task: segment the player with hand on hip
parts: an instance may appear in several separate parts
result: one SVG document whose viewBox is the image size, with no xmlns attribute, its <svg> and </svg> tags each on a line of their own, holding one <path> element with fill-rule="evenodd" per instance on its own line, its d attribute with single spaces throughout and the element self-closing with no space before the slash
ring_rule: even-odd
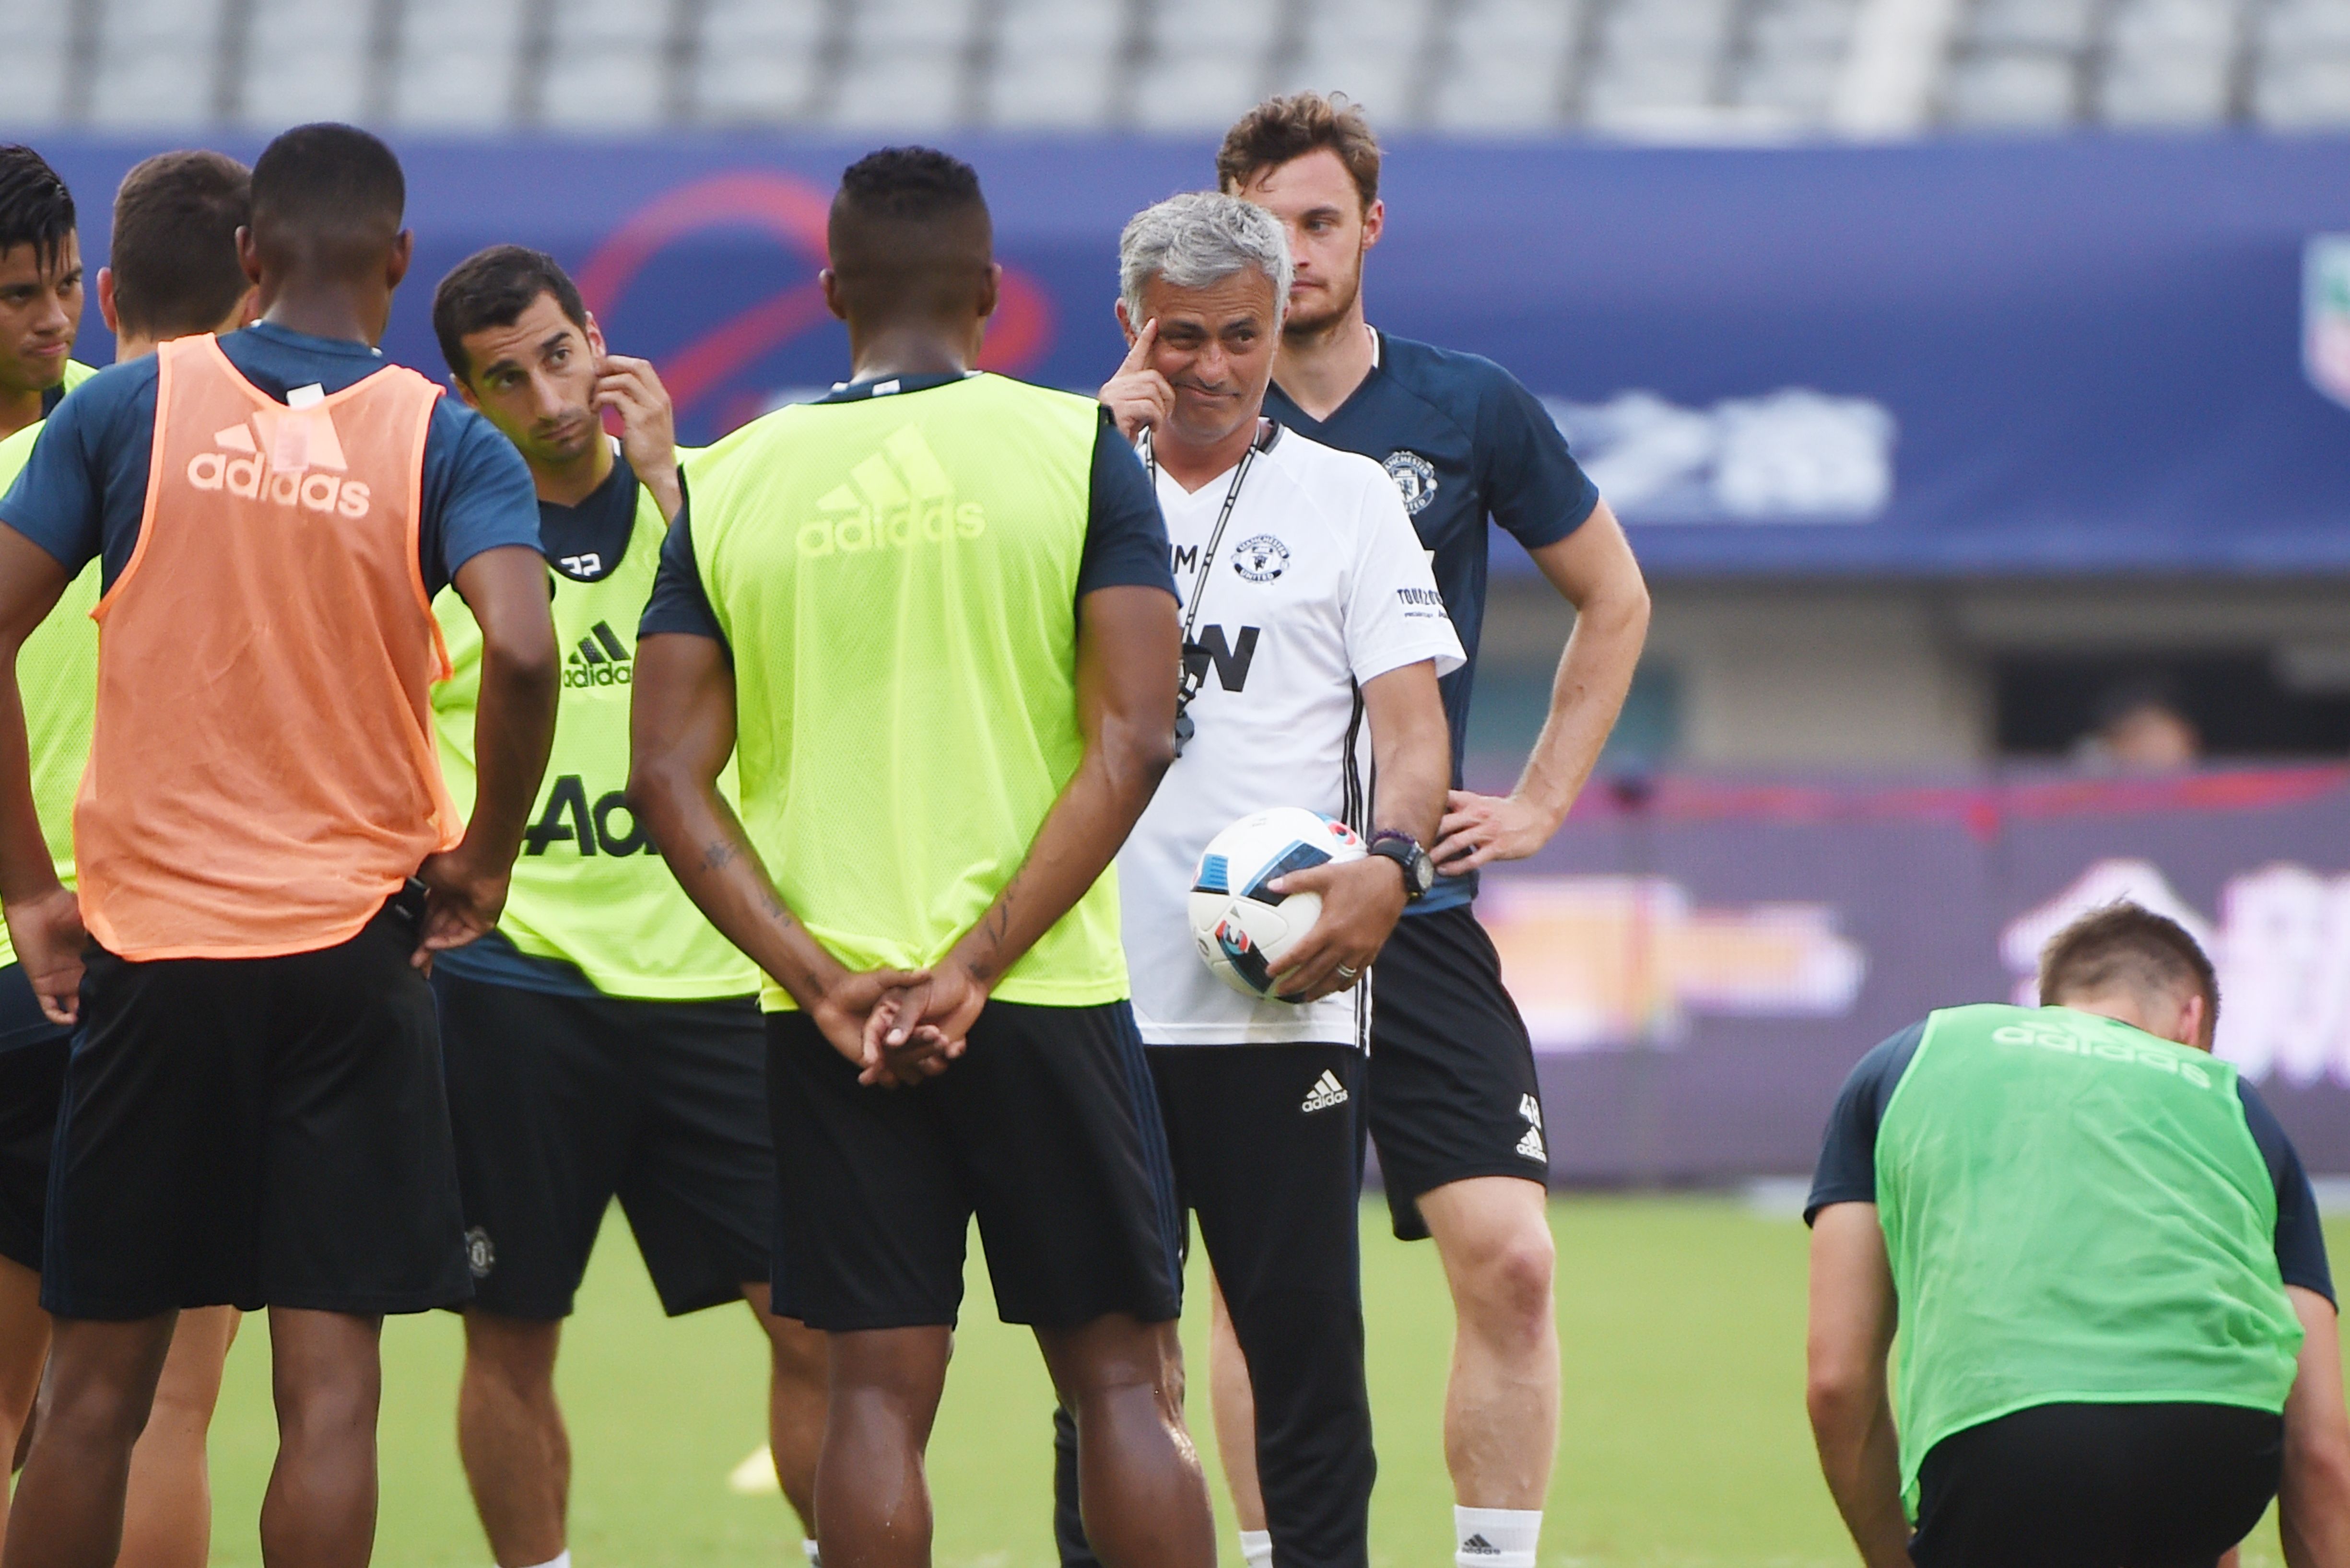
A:
<svg viewBox="0 0 2350 1568">
<path fill-rule="evenodd" d="M 1594 766 L 1626 696 L 1647 630 L 1648 597 L 1623 534 L 1538 401 L 1492 361 L 1375 331 L 1364 317 L 1362 269 L 1386 218 L 1377 192 L 1381 151 L 1359 109 L 1310 92 L 1262 103 L 1229 131 L 1216 162 L 1221 189 L 1269 209 L 1287 231 L 1295 273 L 1265 413 L 1295 432 L 1382 463 L 1403 498 L 1469 661 L 1440 683 L 1451 734 L 1453 785 L 1432 853 L 1440 878 L 1407 913 L 1382 950 L 1374 991 L 1367 1117 L 1399 1238 L 1434 1237 L 1455 1305 L 1458 1327 L 1443 1418 L 1459 1568 L 1533 1568 L 1557 1434 L 1558 1359 L 1540 1089 L 1526 1030 L 1502 983 L 1497 953 L 1471 908 L 1481 867 L 1535 853 L 1557 829 Z M 1541 736 L 1513 793 L 1492 797 L 1463 790 L 1461 770 L 1488 568 L 1487 520 L 1511 532 L 1575 612 Z M 1211 1355 L 1220 1417 L 1247 1399 L 1248 1370 L 1221 1320 Z M 1113 384 L 1104 394 L 1128 430 L 1156 394 Z M 1262 1506 L 1244 1476 L 1234 1480 L 1243 1528 L 1261 1528 Z"/>
<path fill-rule="evenodd" d="M 630 799 L 691 898 L 768 975 L 768 1072 L 779 1185 L 775 1306 L 828 1333 L 831 1401 L 817 1480 L 817 1529 L 826 1559 L 875 1568 L 927 1563 L 931 1536 L 922 1458 L 945 1377 L 975 1214 L 1001 1318 L 1033 1326 L 1057 1388 L 1076 1410 L 1090 1531 L 1115 1568 L 1211 1568 L 1213 1522 L 1176 1387 L 1180 1279 L 1165 1144 L 1129 1003 L 1111 862 L 1171 758 L 1179 646 L 1166 535 L 1141 465 L 1093 403 L 977 371 L 980 342 L 999 295 L 991 220 L 974 171 L 941 152 L 897 147 L 847 169 L 829 214 L 826 302 L 847 325 L 852 378 L 822 400 L 770 412 L 697 456 L 639 642 Z M 730 752 L 740 763 L 740 816 L 717 788 Z"/>
<path fill-rule="evenodd" d="M 1365 1374 L 1358 1247 L 1364 1060 L 1372 1000 L 1366 972 L 1406 909 L 1433 880 L 1426 851 L 1441 813 L 1451 761 L 1438 678 L 1461 662 L 1461 649 L 1400 500 L 1378 464 L 1314 442 L 1261 419 L 1290 276 L 1286 240 L 1270 213 L 1228 194 L 1176 196 L 1137 215 L 1121 236 L 1119 317 L 1132 348 L 1117 381 L 1165 390 L 1140 422 L 1184 606 L 1188 677 L 1181 753 L 1118 857 L 1124 940 L 1182 1204 L 1197 1214 L 1222 1305 L 1254 1376 L 1254 1407 L 1215 1407 L 1221 1449 L 1241 1480 L 1261 1476 L 1266 1524 L 1243 1548 L 1290 1568 L 1365 1568 L 1375 1459 Z M 1197 961 L 1187 905 L 1203 851 L 1228 823 L 1274 806 L 1300 806 L 1343 822 L 1372 845 L 1365 858 L 1295 872 L 1269 884 L 1274 895 L 1318 894 L 1321 912 L 1299 946 L 1274 965 L 1272 998 L 1243 998 Z M 1063 1536 L 1082 1536 L 1066 1463 L 1056 1524 Z"/>
<path fill-rule="evenodd" d="M 242 165 L 216 152 L 188 151 L 158 154 L 131 168 L 116 192 L 108 265 L 98 273 L 96 294 L 120 363 L 151 355 L 159 342 L 245 326 L 255 308 L 254 294 L 237 262 L 235 234 L 250 218 L 250 174 Z M 16 1451 L 46 1360 L 51 1324 L 38 1303 L 48 1180 L 72 1031 L 47 1019 L 3 932 L 0 936 L 0 1455 Z M 202 1568 L 209 1551 L 210 1500 L 205 1443 L 238 1314 L 231 1306 L 182 1311 L 158 1384 L 152 1413 L 132 1452 L 120 1568 Z M 90 751 L 98 672 L 99 566 L 92 562 L 71 584 L 16 655 L 34 798 L 60 882 L 73 883 L 72 807 Z M 45 428 L 37 422 L 0 441 L 0 491 L 20 472 Z"/>
<path fill-rule="evenodd" d="M 375 348 L 411 254 L 400 164 L 380 140 L 347 125 L 308 125 L 278 136 L 256 161 L 239 250 L 262 319 L 228 337 L 187 337 L 99 374 L 57 409 L 0 511 L 0 896 L 26 977 L 52 1021 L 82 1024 L 68 1068 L 51 1181 L 42 1301 L 57 1324 L 46 1394 L 5 1550 L 9 1568 L 107 1568 L 120 1546 L 126 1472 L 182 1308 L 267 1306 L 280 1445 L 260 1524 L 270 1561 L 362 1564 L 373 1543 L 382 1315 L 456 1303 L 471 1288 L 426 963 L 494 926 L 554 723 L 556 669 L 529 472 L 503 437 Z M 77 890 L 61 887 L 31 793 L 16 654 L 73 577 L 96 558 L 104 571 L 92 753 L 73 812 Z M 450 803 L 434 753 L 428 689 L 447 669 L 429 597 L 453 578 L 484 630 L 479 792 L 469 820 Z"/>
<path fill-rule="evenodd" d="M 465 1310 L 467 1353 L 459 1401 L 460 1450 L 493 1552 L 504 1568 L 567 1563 L 568 1439 L 553 1383 L 558 1342 L 607 1209 L 618 1196 L 665 1310 L 674 1315 L 745 1299 L 770 1340 L 769 1429 L 778 1476 L 812 1542 L 814 1469 L 823 1425 L 825 1359 L 821 1336 L 768 1310 L 775 1174 L 764 1107 L 764 1032 L 755 1002 L 756 969 L 696 910 L 625 805 L 635 636 L 668 524 L 683 504 L 670 400 L 650 363 L 611 355 L 571 279 L 549 255 L 500 244 L 461 262 L 436 289 L 433 322 L 458 396 L 494 423 L 531 466 L 564 668 L 554 749 L 498 929 L 439 959 L 433 973 L 475 1295 Z M 433 694 L 444 771 L 460 805 L 471 798 L 482 638 L 460 595 L 445 589 L 436 602 L 455 675 Z M 620 416 L 618 441 L 603 429 L 605 408 Z"/>
</svg>

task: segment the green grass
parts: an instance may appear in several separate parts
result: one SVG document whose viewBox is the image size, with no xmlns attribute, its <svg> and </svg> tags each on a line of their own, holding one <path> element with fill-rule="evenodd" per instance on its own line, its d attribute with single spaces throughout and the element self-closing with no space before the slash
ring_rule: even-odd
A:
<svg viewBox="0 0 2350 1568">
<path fill-rule="evenodd" d="M 1801 1400 L 1804 1235 L 1801 1224 L 1712 1199 L 1568 1199 L 1554 1203 L 1565 1383 L 1562 1438 L 1542 1552 L 1545 1568 L 1774 1568 L 1854 1561 L 1814 1465 Z M 763 1437 L 764 1345 L 742 1307 L 663 1321 L 623 1225 L 609 1225 L 567 1334 L 559 1377 L 575 1441 L 572 1544 L 581 1568 L 798 1568 L 795 1529 L 781 1499 L 732 1494 L 725 1475 Z M 937 1561 L 946 1568 L 1049 1568 L 1050 1394 L 1030 1338 L 996 1322 L 975 1255 L 971 1297 L 930 1459 L 938 1512 Z M 1370 1364 L 1381 1466 L 1371 1529 L 1376 1568 L 1448 1568 L 1451 1501 L 1439 1427 L 1451 1316 L 1433 1249 L 1394 1242 L 1376 1205 L 1364 1209 Z M 453 1318 L 396 1319 L 387 1330 L 380 1562 L 394 1568 L 489 1567 L 453 1449 L 453 1400 L 461 1343 Z M 258 1564 L 254 1522 L 274 1448 L 263 1326 L 255 1323 L 234 1350 L 213 1443 L 217 1513 L 214 1561 Z M 1198 1313 L 1185 1325 L 1201 1397 L 1191 1424 L 1216 1484 L 1223 1555 L 1236 1561 L 1205 1404 Z M 2245 1552 L 2246 1565 L 2278 1563 L 2272 1524 Z M 2334 1230 L 2335 1256 L 2350 1255 L 2350 1230 Z"/>
</svg>

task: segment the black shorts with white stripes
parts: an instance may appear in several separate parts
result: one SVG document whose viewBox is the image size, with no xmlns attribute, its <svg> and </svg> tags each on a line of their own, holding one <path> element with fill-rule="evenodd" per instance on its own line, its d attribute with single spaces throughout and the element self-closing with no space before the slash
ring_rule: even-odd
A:
<svg viewBox="0 0 2350 1568">
<path fill-rule="evenodd" d="M 1368 1124 L 1398 1238 L 1415 1241 L 1429 1236 L 1417 1199 L 1438 1187 L 1471 1177 L 1507 1176 L 1546 1183 L 1549 1167 L 1539 1087 L 1527 1029 L 1504 986 L 1495 947 L 1468 905 L 1402 918 L 1373 969 Z"/>
</svg>

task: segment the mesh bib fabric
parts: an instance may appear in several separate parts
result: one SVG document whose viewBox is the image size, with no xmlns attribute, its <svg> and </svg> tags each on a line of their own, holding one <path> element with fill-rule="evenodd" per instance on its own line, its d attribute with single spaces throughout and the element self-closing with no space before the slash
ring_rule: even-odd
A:
<svg viewBox="0 0 2350 1568">
<path fill-rule="evenodd" d="M 2292 1384 L 2303 1333 L 2284 1291 L 2274 1252 L 2276 1209 L 2272 1180 L 2246 1122 L 2232 1065 L 2106 1018 L 2064 1009 L 1982 1005 L 1938 1012 L 1886 1110 L 1876 1147 L 1879 1207 L 1902 1315 L 1898 1407 L 1903 1488 L 1914 1518 L 1919 1465 L 1940 1438 L 2017 1410 L 2050 1403 L 2208 1402 L 2280 1411 Z"/>
<path fill-rule="evenodd" d="M 1076 695 L 1076 591 L 1087 527 L 1097 408 L 1078 398 L 984 374 L 926 391 L 778 410 L 709 449 L 692 466 L 691 532 L 703 587 L 733 653 L 743 821 L 793 913 L 850 969 L 932 964 L 980 918 L 1012 875 L 1083 753 Z M 1114 872 L 1107 872 L 1004 976 L 993 993 L 1007 1002 L 1091 1006 L 1128 996 Z M 787 1009 L 790 999 L 770 983 L 763 1005 Z"/>
</svg>

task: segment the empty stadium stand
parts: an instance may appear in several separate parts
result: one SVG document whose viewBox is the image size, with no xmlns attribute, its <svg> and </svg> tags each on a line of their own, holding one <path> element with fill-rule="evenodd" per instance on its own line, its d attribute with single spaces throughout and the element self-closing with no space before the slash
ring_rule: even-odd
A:
<svg viewBox="0 0 2350 1568">
<path fill-rule="evenodd" d="M 0 126 L 140 130 L 341 117 L 421 130 L 639 130 L 658 126 L 923 130 L 955 126 L 1196 132 L 1217 128 L 1264 91 L 1302 85 L 1348 89 L 1388 127 L 1468 134 L 1586 132 L 1666 140 L 1724 140 L 2105 127 L 2136 130 L 2350 127 L 2350 0 L 0 0 L 11 70 Z"/>
</svg>

